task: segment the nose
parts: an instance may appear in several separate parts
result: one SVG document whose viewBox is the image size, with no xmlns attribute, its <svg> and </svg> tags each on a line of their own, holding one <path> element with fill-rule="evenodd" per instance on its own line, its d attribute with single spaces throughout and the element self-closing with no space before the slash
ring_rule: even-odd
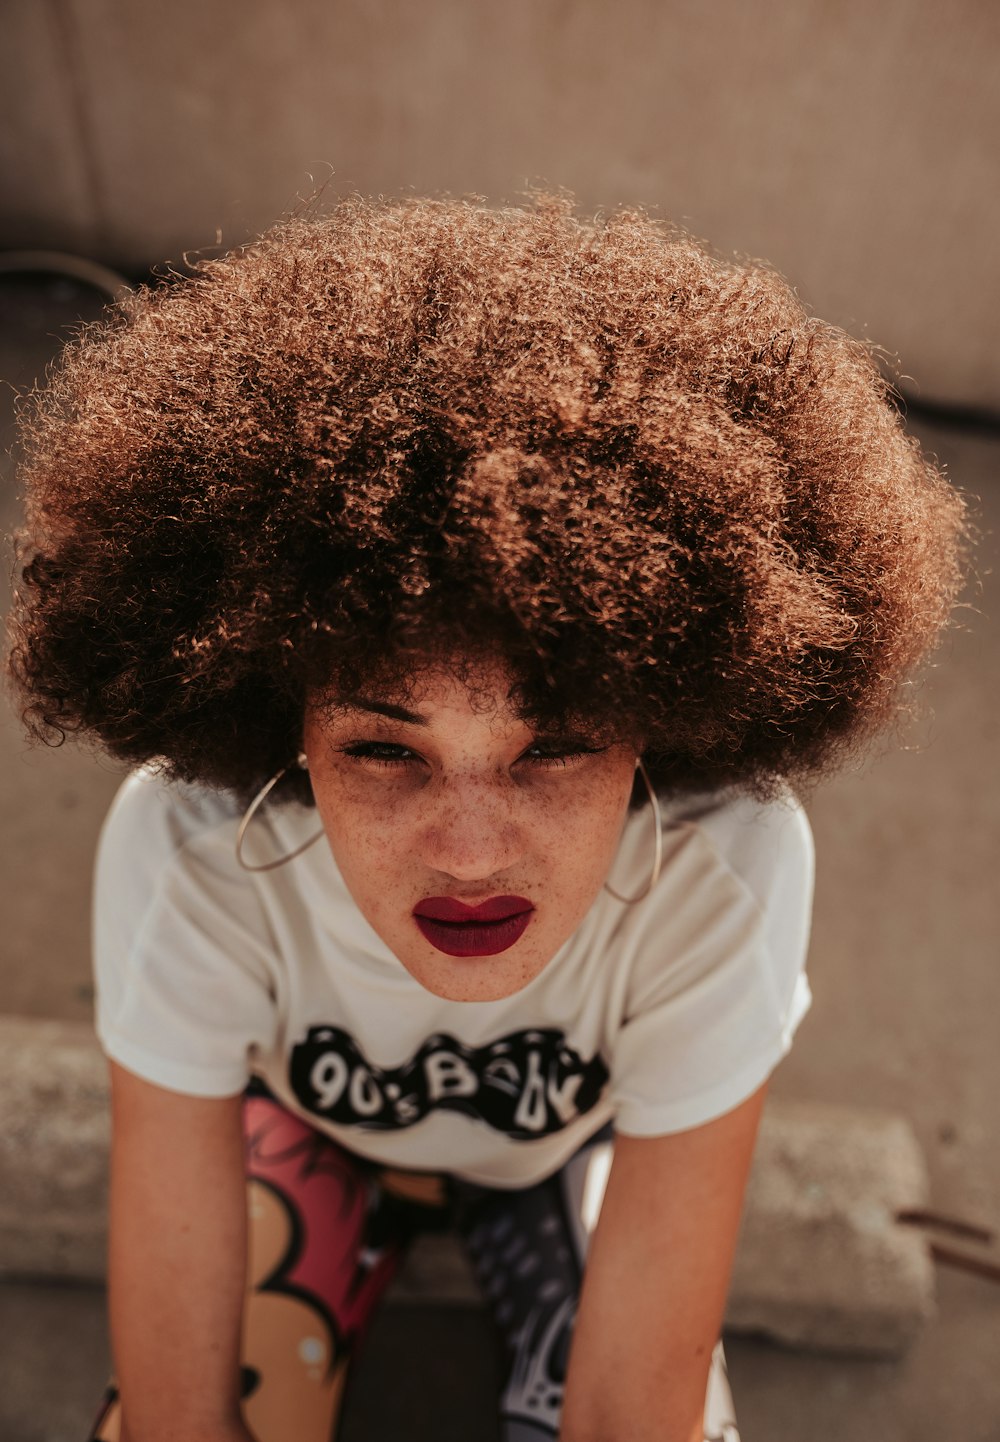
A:
<svg viewBox="0 0 1000 1442">
<path fill-rule="evenodd" d="M 462 882 L 480 881 L 508 870 L 524 856 L 524 837 L 516 813 L 516 800 L 502 784 L 470 779 L 466 781 L 441 782 L 433 799 L 425 793 L 425 799 L 431 808 L 419 839 L 420 859 L 429 867 Z"/>
</svg>

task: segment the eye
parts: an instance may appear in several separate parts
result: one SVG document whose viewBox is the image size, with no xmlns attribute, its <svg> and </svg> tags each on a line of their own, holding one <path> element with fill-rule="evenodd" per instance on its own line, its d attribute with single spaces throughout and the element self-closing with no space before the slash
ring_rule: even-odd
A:
<svg viewBox="0 0 1000 1442">
<path fill-rule="evenodd" d="M 380 742 L 356 742 L 340 748 L 343 755 L 381 767 L 393 767 L 406 764 L 419 758 L 409 749 L 396 744 Z"/>
<path fill-rule="evenodd" d="M 531 764 L 541 766 L 565 766 L 570 762 L 592 754 L 597 754 L 608 749 L 607 747 L 590 747 L 578 742 L 568 741 L 561 742 L 537 742 L 523 754 L 523 759 L 528 760 Z"/>
</svg>

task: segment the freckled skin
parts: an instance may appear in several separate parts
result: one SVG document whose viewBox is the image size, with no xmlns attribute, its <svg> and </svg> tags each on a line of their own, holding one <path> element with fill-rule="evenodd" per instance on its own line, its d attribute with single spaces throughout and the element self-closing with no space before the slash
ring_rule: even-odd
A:
<svg viewBox="0 0 1000 1442">
<path fill-rule="evenodd" d="M 625 743 L 547 764 L 531 758 L 553 747 L 516 716 L 507 698 L 511 678 L 497 665 L 486 670 L 493 707 L 472 706 L 466 686 L 428 667 L 420 672 L 406 707 L 428 719 L 425 726 L 400 722 L 345 705 L 307 707 L 303 743 L 317 806 L 334 858 L 360 911 L 413 977 L 430 992 L 453 1001 L 491 1001 L 513 995 L 537 976 L 583 919 L 608 874 L 623 829 L 636 766 L 636 749 Z M 526 932 L 508 950 L 490 957 L 451 957 L 438 950 L 418 929 L 411 912 L 418 900 L 445 895 L 472 904 L 502 893 L 526 897 L 536 908 Z M 343 752 L 357 745 L 376 745 L 383 760 Z"/>
</svg>

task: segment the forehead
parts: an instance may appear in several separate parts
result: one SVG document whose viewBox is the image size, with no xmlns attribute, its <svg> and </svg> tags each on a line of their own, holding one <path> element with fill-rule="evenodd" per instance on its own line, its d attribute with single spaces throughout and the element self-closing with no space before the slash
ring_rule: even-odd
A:
<svg viewBox="0 0 1000 1442">
<path fill-rule="evenodd" d="M 595 715 L 584 708 L 560 705 L 559 689 L 531 687 L 506 657 L 486 652 L 461 652 L 419 660 L 409 667 L 377 667 L 364 676 L 341 674 L 339 680 L 311 694 L 307 709 L 323 724 L 334 724 L 339 720 L 376 722 L 379 717 L 416 726 L 459 725 L 502 732 L 525 726 L 534 733 L 584 739 L 594 744 L 608 744 L 622 740 L 635 741 L 623 711 L 612 717 Z"/>
<path fill-rule="evenodd" d="M 416 725 L 429 725 L 437 718 L 451 715 L 478 718 L 490 723 L 508 726 L 526 719 L 516 697 L 517 685 L 510 668 L 502 662 L 461 657 L 448 662 L 429 662 L 414 669 L 404 677 L 388 680 L 375 676 L 354 686 L 330 692 L 322 698 L 321 709 L 332 717 L 338 714 L 364 712 Z"/>
</svg>

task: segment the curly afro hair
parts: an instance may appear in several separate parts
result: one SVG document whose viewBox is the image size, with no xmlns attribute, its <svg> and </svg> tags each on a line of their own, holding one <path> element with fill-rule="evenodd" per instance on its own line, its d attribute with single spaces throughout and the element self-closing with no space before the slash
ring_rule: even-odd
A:
<svg viewBox="0 0 1000 1442">
<path fill-rule="evenodd" d="M 770 266 L 723 259 L 676 227 L 629 207 L 589 223 L 574 217 L 570 193 L 535 191 L 526 206 L 490 209 L 481 198 L 344 199 L 328 214 L 287 218 L 248 247 L 138 290 L 70 343 L 48 384 L 21 407 L 27 511 L 9 662 L 30 731 L 50 743 L 86 731 L 117 757 L 247 796 L 299 750 L 306 696 L 381 686 L 402 696 L 422 661 L 490 655 L 506 663 L 523 716 L 548 735 L 572 725 L 635 742 L 664 794 L 733 786 L 767 800 L 785 783 L 816 781 L 901 714 L 904 678 L 938 641 L 962 584 L 970 526 L 965 501 L 908 436 L 867 345 L 812 316 Z M 286 791 L 308 800 L 308 779 L 297 773 Z"/>
</svg>

